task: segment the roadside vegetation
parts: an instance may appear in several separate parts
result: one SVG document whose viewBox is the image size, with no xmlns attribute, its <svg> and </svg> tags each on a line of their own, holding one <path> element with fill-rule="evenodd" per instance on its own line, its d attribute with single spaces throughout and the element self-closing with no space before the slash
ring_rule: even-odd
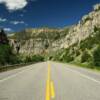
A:
<svg viewBox="0 0 100 100">
<path fill-rule="evenodd" d="M 95 26 L 94 28 L 94 32 L 87 38 L 86 39 L 76 43 L 70 46 L 69 47 L 69 48 L 59 50 L 55 52 L 51 52 L 51 53 L 45 56 L 43 54 L 42 56 L 40 55 L 25 56 L 23 60 L 23 62 L 29 63 L 27 62 L 32 62 L 45 61 L 43 60 L 48 59 L 50 60 L 64 62 L 71 63 L 79 65 L 83 67 L 95 69 L 100 69 L 100 28 Z M 32 34 L 28 34 L 26 33 L 33 30 L 29 30 L 26 32 L 22 31 L 24 32 L 17 34 L 16 32 L 15 36 L 17 39 L 21 41 L 21 43 L 23 43 L 25 42 L 20 40 L 25 40 L 25 41 L 31 37 L 32 38 L 37 38 L 39 37 L 44 40 L 46 39 L 50 40 L 49 42 L 53 41 L 57 39 L 62 38 L 66 36 L 67 33 L 68 35 L 69 28 L 65 28 L 64 30 L 59 33 L 57 32 L 59 31 L 55 31 L 55 34 L 51 32 L 44 33 L 42 32 L 39 34 L 30 35 Z M 46 48 L 48 48 L 48 44 L 47 43 Z M 32 33 L 31 31 L 30 33 Z"/>
<path fill-rule="evenodd" d="M 33 62 L 33 63 L 37 62 L 44 61 L 44 57 L 40 55 L 25 56 L 20 54 L 16 51 L 15 53 L 14 50 L 13 46 L 11 46 L 10 42 L 5 32 L 3 31 L 5 30 L 1 30 L 0 35 L 0 66 L 10 65 L 17 64 L 28 63 Z"/>
<path fill-rule="evenodd" d="M 23 62 L 25 63 L 34 62 L 32 63 L 38 62 L 42 62 L 46 59 L 42 56 L 40 55 L 31 55 L 33 56 L 28 56 L 24 57 L 24 58 Z"/>
<path fill-rule="evenodd" d="M 14 52 L 13 48 L 9 43 L 8 39 L 4 31 L 2 31 L 0 38 L 0 65 L 18 64 L 27 63 L 25 64 L 30 63 L 41 62 L 46 60 L 50 60 L 70 63 L 78 65 L 84 67 L 94 69 L 100 69 L 100 28 L 98 27 L 94 27 L 94 32 L 87 38 L 86 39 L 76 43 L 72 45 L 65 49 L 61 49 L 55 52 L 51 52 L 50 54 L 36 54 L 38 55 L 32 54 L 31 56 L 29 55 L 24 55 L 17 53 Z M 31 35 L 31 34 L 27 34 L 27 32 L 17 33 L 14 36 L 13 34 L 13 38 L 19 40 L 23 45 L 25 41 L 31 38 L 35 38 L 39 37 L 44 40 L 45 40 L 45 38 L 50 40 L 50 42 L 55 40 L 66 36 L 67 33 L 68 35 L 68 28 L 67 28 L 63 30 L 65 31 L 60 31 L 64 33 L 62 34 L 61 34 L 56 31 L 55 32 L 55 36 L 54 34 L 50 34 L 53 32 L 44 33 L 36 34 L 32 36 Z M 49 45 L 47 43 L 45 46 L 45 49 L 47 49 Z M 2 33 L 5 38 L 4 37 L 2 41 Z M 28 32 L 29 33 L 29 29 Z"/>
<path fill-rule="evenodd" d="M 83 39 L 80 43 L 76 43 L 69 47 L 70 48 L 64 49 L 63 49 L 55 53 L 56 54 L 52 56 L 53 60 L 58 61 L 71 63 L 82 66 L 83 67 L 95 69 L 100 70 L 100 28 L 96 27 L 94 29 L 94 33 L 92 33 L 89 37 L 84 40 Z"/>
<path fill-rule="evenodd" d="M 5 30 L 1 30 L 0 35 L 0 65 L 5 65 L 18 63 L 19 61 L 17 57 L 13 52 L 12 48 L 9 44 L 9 41 L 7 37 L 5 32 L 3 31 Z"/>
</svg>

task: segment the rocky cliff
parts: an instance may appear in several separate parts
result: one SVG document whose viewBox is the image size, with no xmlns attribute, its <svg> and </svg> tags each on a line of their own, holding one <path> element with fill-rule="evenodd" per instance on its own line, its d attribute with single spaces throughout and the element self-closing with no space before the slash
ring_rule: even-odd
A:
<svg viewBox="0 0 100 100">
<path fill-rule="evenodd" d="M 29 55 L 36 54 L 40 54 L 51 53 L 49 52 L 54 51 L 58 49 L 59 49 L 59 48 L 61 44 L 61 39 L 65 37 L 68 33 L 68 29 L 70 28 L 67 28 L 63 30 L 61 29 L 44 28 L 42 28 L 34 29 L 30 28 L 32 29 L 26 29 L 20 32 L 16 33 L 15 34 L 14 36 L 17 41 L 19 41 L 21 49 L 20 48 L 20 53 L 26 54 Z M 65 30 L 66 30 L 67 31 L 63 31 Z"/>
<path fill-rule="evenodd" d="M 91 33 L 94 33 L 95 35 L 94 28 L 96 27 L 100 27 L 100 4 L 98 4 L 93 7 L 93 11 L 89 13 L 89 14 L 82 17 L 81 21 L 79 21 L 77 25 L 73 26 L 70 30 L 68 36 L 67 34 L 64 40 L 66 42 L 63 42 L 62 47 L 65 48 L 69 47 L 69 45 L 71 45 L 77 42 L 81 43 L 79 42 L 87 38 L 89 36 L 94 34 Z"/>
<path fill-rule="evenodd" d="M 81 20 L 78 23 L 78 24 L 65 28 L 61 29 L 44 28 L 32 29 L 26 29 L 20 32 L 16 33 L 14 37 L 18 40 L 21 46 L 20 53 L 23 53 L 29 55 L 36 54 L 40 54 L 51 53 L 52 51 L 56 51 L 63 48 L 67 48 L 72 45 L 76 43 L 80 44 L 80 42 L 84 40 L 90 36 L 94 36 L 95 34 L 94 30 L 96 27 L 100 28 L 100 4 L 98 4 L 93 7 L 93 11 L 88 14 L 88 15 L 83 16 Z"/>
</svg>

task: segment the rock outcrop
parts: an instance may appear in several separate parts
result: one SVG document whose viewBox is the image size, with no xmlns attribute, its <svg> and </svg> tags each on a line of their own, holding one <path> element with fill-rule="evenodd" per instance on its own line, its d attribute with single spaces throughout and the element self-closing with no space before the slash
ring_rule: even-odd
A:
<svg viewBox="0 0 100 100">
<path fill-rule="evenodd" d="M 100 27 L 100 4 L 98 4 L 93 7 L 94 8 L 92 12 L 89 13 L 89 14 L 82 17 L 81 21 L 79 21 L 77 25 L 74 25 L 70 27 L 68 27 L 64 29 L 52 29 L 48 28 L 34 29 L 26 29 L 23 31 L 15 34 L 16 38 L 20 43 L 21 47 L 20 53 L 29 54 L 27 55 L 38 54 L 42 54 L 49 53 L 53 51 L 56 51 L 63 48 L 67 48 L 72 45 L 76 43 L 80 43 L 81 41 L 85 39 L 91 35 L 95 34 L 94 29 L 96 27 Z"/>
<path fill-rule="evenodd" d="M 64 40 L 65 41 L 62 45 L 63 48 L 66 48 L 75 43 L 77 42 L 81 43 L 79 42 L 87 38 L 88 36 L 93 35 L 94 32 L 95 34 L 94 29 L 96 27 L 100 27 L 100 4 L 96 4 L 98 5 L 95 5 L 93 11 L 91 12 L 87 15 L 83 16 L 81 21 L 79 21 L 79 23 L 73 27 L 71 28 L 70 29 L 68 36 L 67 34 Z"/>
<path fill-rule="evenodd" d="M 26 29 L 23 31 L 15 34 L 15 36 L 17 40 L 18 41 L 19 41 L 21 49 L 20 48 L 20 53 L 27 54 L 27 55 L 38 54 L 43 54 L 48 53 L 54 50 L 56 50 L 57 46 L 59 46 L 59 44 L 57 41 L 56 45 L 54 42 L 58 40 L 66 35 L 66 33 L 63 33 L 61 29 L 57 29 L 45 28 L 41 28 L 39 29 Z"/>
</svg>

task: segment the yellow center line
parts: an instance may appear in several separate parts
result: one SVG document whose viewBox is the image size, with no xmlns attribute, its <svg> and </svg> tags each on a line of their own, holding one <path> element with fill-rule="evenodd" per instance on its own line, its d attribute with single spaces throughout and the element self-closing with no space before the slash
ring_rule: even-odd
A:
<svg viewBox="0 0 100 100">
<path fill-rule="evenodd" d="M 51 98 L 54 99 L 55 97 L 55 95 L 54 84 L 52 80 L 50 86 L 51 84 Z"/>
<path fill-rule="evenodd" d="M 51 81 L 50 77 L 51 79 L 50 75 L 51 73 L 50 64 L 48 62 L 48 73 L 46 86 L 46 100 L 51 100 L 52 97 L 52 99 L 55 98 L 55 94 L 53 81 Z"/>
<path fill-rule="evenodd" d="M 50 65 L 48 63 L 48 73 L 46 86 L 46 100 L 50 100 Z"/>
</svg>

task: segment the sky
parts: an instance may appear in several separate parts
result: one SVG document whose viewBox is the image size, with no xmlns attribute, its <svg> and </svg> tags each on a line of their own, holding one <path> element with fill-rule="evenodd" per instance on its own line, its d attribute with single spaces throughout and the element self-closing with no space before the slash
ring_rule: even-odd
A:
<svg viewBox="0 0 100 100">
<path fill-rule="evenodd" d="M 29 28 L 35 28 L 46 27 L 63 28 L 63 27 L 72 25 L 78 23 L 79 19 L 80 21 L 82 17 L 83 16 L 87 14 L 91 11 L 93 10 L 93 5 L 100 3 L 100 0 L 0 0 L 0 28 L 4 28 L 5 30 L 10 32 L 24 30 L 22 29 Z"/>
</svg>

